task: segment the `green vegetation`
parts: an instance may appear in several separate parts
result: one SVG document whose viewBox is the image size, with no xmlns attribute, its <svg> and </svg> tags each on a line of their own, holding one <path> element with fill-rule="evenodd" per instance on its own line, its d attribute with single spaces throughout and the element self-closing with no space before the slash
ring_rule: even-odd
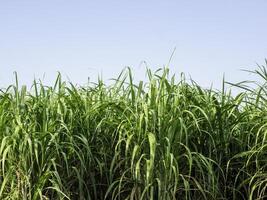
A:
<svg viewBox="0 0 267 200">
<path fill-rule="evenodd" d="M 171 200 L 175 199 L 188 200 L 213 200 L 224 199 L 245 200 L 266 199 L 267 194 L 267 73 L 264 66 L 253 72 L 263 78 L 263 83 L 251 88 L 246 82 L 234 85 L 242 89 L 239 94 L 233 95 L 223 86 L 222 90 L 204 89 L 192 81 L 186 81 L 183 75 L 178 79 L 169 75 L 168 67 L 152 73 L 147 69 L 148 82 L 135 84 L 130 69 L 124 70 L 112 85 L 107 86 L 100 79 L 97 83 L 82 87 L 78 87 L 62 81 L 60 74 L 53 87 L 47 87 L 36 81 L 30 90 L 18 86 L 18 81 L 0 93 L 0 200 L 23 200 L 92 199 L 96 200 L 109 199 L 123 200 L 127 199 L 144 200 Z"/>
</svg>

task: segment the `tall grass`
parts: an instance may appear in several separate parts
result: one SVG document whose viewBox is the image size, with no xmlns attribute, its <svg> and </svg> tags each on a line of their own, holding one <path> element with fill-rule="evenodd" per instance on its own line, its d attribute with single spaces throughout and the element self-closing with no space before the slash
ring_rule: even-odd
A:
<svg viewBox="0 0 267 200">
<path fill-rule="evenodd" d="M 179 78 L 170 75 L 167 67 L 154 72 L 147 70 L 148 81 L 135 84 L 130 68 L 125 69 L 112 85 L 106 86 L 101 79 L 96 83 L 81 87 L 63 81 L 59 74 L 54 86 L 46 86 L 36 80 L 28 91 L 25 86 L 20 87 L 17 78 L 15 84 L 0 92 L 0 199 L 25 200 L 71 199 L 90 200 L 112 199 L 121 200 L 129 199 L 144 200 L 170 200 L 177 199 L 186 200 L 251 199 L 265 199 L 267 194 L 267 73 L 265 67 L 260 67 L 253 72 L 263 78 L 263 83 L 251 88 L 243 83 L 234 86 L 241 88 L 240 93 L 234 96 L 223 85 L 223 90 L 204 89 L 192 81 L 187 81 L 183 75 Z"/>
</svg>

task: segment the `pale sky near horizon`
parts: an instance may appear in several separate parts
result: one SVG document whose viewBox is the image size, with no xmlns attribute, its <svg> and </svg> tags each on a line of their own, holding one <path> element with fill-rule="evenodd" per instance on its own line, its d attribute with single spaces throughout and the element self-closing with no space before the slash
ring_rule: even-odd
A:
<svg viewBox="0 0 267 200">
<path fill-rule="evenodd" d="M 94 81 L 100 73 L 105 80 L 116 77 L 125 66 L 132 67 L 136 79 L 143 79 L 144 67 L 141 61 L 146 61 L 149 67 L 154 70 L 167 64 L 173 50 L 176 46 L 176 50 L 170 65 L 171 71 L 177 73 L 183 72 L 204 87 L 208 87 L 212 84 L 219 89 L 224 72 L 226 80 L 234 82 L 254 78 L 239 69 L 256 69 L 256 63 L 264 64 L 264 60 L 267 56 L 267 0 L 226 0 L 222 1 L 206 0 L 199 1 L 181 0 L 148 1 L 143 0 L 127 1 L 118 0 L 108 1 L 71 0 L 67 1 L 59 0 L 0 0 L 0 88 L 15 82 L 13 72 L 17 70 L 21 84 L 31 85 L 33 78 L 42 78 L 45 73 L 44 83 L 52 84 L 58 71 L 62 72 L 63 77 L 68 78 L 75 83 L 82 84 L 86 83 L 89 76 Z"/>
</svg>

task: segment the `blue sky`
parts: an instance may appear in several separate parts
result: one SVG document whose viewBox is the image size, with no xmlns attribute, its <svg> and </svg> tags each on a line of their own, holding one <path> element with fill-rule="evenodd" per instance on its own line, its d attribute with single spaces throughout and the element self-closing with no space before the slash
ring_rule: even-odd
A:
<svg viewBox="0 0 267 200">
<path fill-rule="evenodd" d="M 115 0 L 111 1 L 53 0 L 1 0 L 0 5 L 0 86 L 4 87 L 13 82 L 14 78 L 13 72 L 18 71 L 20 83 L 30 85 L 34 77 L 42 78 L 45 73 L 44 82 L 51 85 L 58 71 L 75 83 L 84 84 L 89 76 L 92 80 L 96 80 L 97 75 L 101 74 L 104 79 L 113 78 L 126 66 L 132 67 L 137 80 L 144 78 L 144 66 L 141 61 L 146 61 L 151 69 L 156 69 L 167 64 L 172 51 L 176 47 L 175 54 L 170 65 L 171 71 L 177 73 L 184 72 L 189 78 L 189 75 L 201 85 L 208 88 L 212 82 L 215 87 L 220 87 L 222 77 L 224 72 L 227 80 L 234 82 L 252 78 L 246 73 L 240 71 L 240 69 L 248 69 L 252 70 L 256 68 L 256 63 L 264 64 L 264 60 L 267 56 L 267 0 L 239 0 L 223 1 L 205 0 L 199 1 L 181 0 L 173 1 L 169 0 L 159 1 L 142 0 L 129 1 Z"/>
</svg>

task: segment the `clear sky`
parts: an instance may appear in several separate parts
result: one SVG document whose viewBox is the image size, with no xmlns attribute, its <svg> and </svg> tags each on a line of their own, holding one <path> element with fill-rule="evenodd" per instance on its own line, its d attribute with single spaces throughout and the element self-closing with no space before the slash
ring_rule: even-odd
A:
<svg viewBox="0 0 267 200">
<path fill-rule="evenodd" d="M 176 47 L 175 54 L 170 65 L 172 71 L 178 73 L 182 72 L 191 77 L 204 87 L 208 87 L 212 82 L 215 87 L 220 87 L 222 77 L 224 72 L 227 80 L 234 82 L 250 78 L 248 74 L 239 71 L 242 69 L 256 69 L 256 63 L 264 64 L 264 60 L 267 56 L 267 0 L 261 0 L 176 0 L 164 0 L 160 1 L 154 0 L 123 0 L 93 0 L 0 0 L 0 86 L 4 87 L 14 81 L 13 71 L 17 71 L 21 83 L 29 85 L 35 77 L 40 78 L 45 74 L 45 83 L 52 84 L 58 70 L 75 83 L 84 84 L 89 76 L 94 81 L 99 73 L 104 79 L 113 78 L 126 66 L 133 67 L 136 79 L 142 79 L 144 70 L 142 61 L 146 61 L 151 69 L 156 69 L 167 64 L 172 51 Z"/>
</svg>

